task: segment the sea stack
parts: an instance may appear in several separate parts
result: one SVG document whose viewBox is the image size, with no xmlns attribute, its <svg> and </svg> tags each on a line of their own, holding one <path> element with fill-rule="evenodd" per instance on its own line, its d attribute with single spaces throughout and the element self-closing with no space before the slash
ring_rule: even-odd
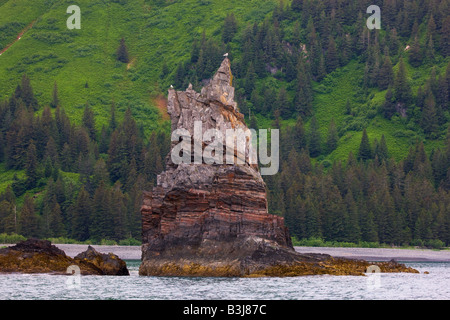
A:
<svg viewBox="0 0 450 320">
<path fill-rule="evenodd" d="M 327 255 L 297 253 L 292 246 L 290 235 L 282 217 L 269 214 L 267 207 L 266 187 L 257 164 L 248 162 L 249 148 L 242 152 L 233 149 L 234 163 L 211 163 L 203 157 L 199 162 L 194 160 L 208 147 L 207 143 L 195 139 L 195 131 L 201 129 L 202 135 L 210 129 L 217 129 L 225 138 L 227 129 L 248 129 L 234 99 L 233 77 L 231 71 L 230 60 L 226 57 L 209 83 L 198 93 L 190 86 L 184 91 L 177 91 L 171 88 L 168 93 L 168 112 L 171 118 L 171 131 L 184 130 L 193 138 L 190 142 L 191 152 L 186 158 L 191 159 L 191 163 L 174 163 L 170 152 L 167 158 L 165 171 L 158 175 L 157 184 L 152 191 L 144 191 L 143 202 L 141 209 L 143 242 L 142 247 L 142 261 L 139 271 L 139 275 L 180 276 L 288 276 L 310 274 L 362 274 L 368 265 L 365 261 L 359 261 L 357 266 L 353 260 L 336 260 Z M 173 141 L 172 150 L 178 145 L 180 141 Z"/>
</svg>

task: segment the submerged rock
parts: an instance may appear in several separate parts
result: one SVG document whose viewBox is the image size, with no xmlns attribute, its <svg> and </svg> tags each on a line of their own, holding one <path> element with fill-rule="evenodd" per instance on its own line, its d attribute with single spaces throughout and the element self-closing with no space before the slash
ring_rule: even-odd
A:
<svg viewBox="0 0 450 320">
<path fill-rule="evenodd" d="M 87 250 L 77 255 L 74 259 L 77 261 L 81 261 L 91 263 L 101 271 L 103 275 L 130 275 L 128 270 L 125 262 L 116 255 L 112 253 L 104 254 L 99 252 L 89 245 Z"/>
<path fill-rule="evenodd" d="M 72 258 L 67 256 L 64 251 L 51 244 L 49 240 L 28 239 L 9 247 L 0 249 L 0 273 L 41 273 L 66 274 L 69 267 L 74 265 L 79 267 L 81 275 L 125 275 L 126 263 L 114 255 L 104 255 L 97 252 L 95 254 L 89 249 L 78 258 Z"/>
<path fill-rule="evenodd" d="M 236 147 L 231 153 L 235 163 L 208 163 L 203 159 L 196 163 L 173 163 L 170 152 L 166 162 L 166 170 L 157 176 L 157 185 L 149 192 L 145 192 L 141 209 L 143 230 L 142 261 L 139 271 L 139 275 L 182 276 L 291 276 L 314 274 L 363 274 L 370 263 L 362 261 L 335 259 L 328 255 L 316 254 L 300 254 L 294 250 L 289 233 L 282 217 L 269 214 L 267 207 L 266 187 L 257 165 L 247 161 L 250 150 L 239 151 Z M 201 141 L 196 141 L 195 131 L 200 120 L 201 137 L 208 129 L 217 129 L 225 138 L 227 129 L 248 129 L 234 99 L 234 92 L 229 58 L 225 58 L 214 77 L 199 93 L 193 90 L 191 85 L 184 91 L 168 90 L 168 112 L 171 118 L 172 130 L 185 129 L 191 136 L 191 152 L 186 159 L 195 159 L 209 145 Z M 399 270 L 409 271 L 400 265 Z M 172 143 L 172 149 L 177 145 L 177 141 Z M 221 144 L 226 145 L 226 141 L 222 140 Z M 230 152 L 226 150 L 224 157 Z"/>
</svg>

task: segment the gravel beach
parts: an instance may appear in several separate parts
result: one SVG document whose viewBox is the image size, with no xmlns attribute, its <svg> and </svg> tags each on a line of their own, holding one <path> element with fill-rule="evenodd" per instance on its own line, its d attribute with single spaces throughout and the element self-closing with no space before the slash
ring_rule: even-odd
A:
<svg viewBox="0 0 450 320">
<path fill-rule="evenodd" d="M 120 258 L 124 260 L 141 260 L 141 246 L 124 246 L 102 245 L 91 245 L 94 249 L 101 253 L 114 253 Z M 89 245 L 71 244 L 54 244 L 55 246 L 64 251 L 66 255 L 73 258 L 80 253 L 86 251 Z M 0 247 L 7 246 L 11 246 L 15 244 L 0 244 Z"/>
<path fill-rule="evenodd" d="M 319 253 L 328 254 L 334 257 L 341 257 L 355 259 L 361 259 L 369 261 L 387 261 L 394 259 L 400 262 L 416 262 L 425 261 L 450 262 L 450 251 L 448 250 L 413 249 L 383 248 L 347 248 L 325 247 L 295 247 L 296 251 L 302 253 Z M 119 246 L 97 245 L 91 245 L 98 251 L 102 253 L 113 253 L 122 259 L 127 260 L 141 260 L 141 246 Z M 54 245 L 63 250 L 68 256 L 73 257 L 87 249 L 89 245 L 69 244 L 56 244 Z M 13 245 L 11 244 L 0 244 L 0 247 Z"/>
<path fill-rule="evenodd" d="M 448 250 L 415 249 L 383 248 L 346 248 L 324 247 L 295 247 L 296 251 L 303 253 L 319 253 L 328 254 L 334 257 L 341 257 L 355 259 L 362 259 L 368 261 L 388 261 L 392 259 L 401 262 L 423 262 L 427 261 L 444 262 L 450 262 L 450 251 Z"/>
</svg>

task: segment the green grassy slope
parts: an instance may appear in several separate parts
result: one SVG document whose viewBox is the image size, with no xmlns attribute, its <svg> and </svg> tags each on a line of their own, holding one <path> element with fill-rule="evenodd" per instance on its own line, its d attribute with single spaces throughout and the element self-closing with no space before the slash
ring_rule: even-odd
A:
<svg viewBox="0 0 450 320">
<path fill-rule="evenodd" d="M 11 9 L 15 1 L 8 1 L 0 7 L 0 17 L 9 16 L 9 22 L 18 21 L 24 24 L 36 19 L 34 26 L 17 42 L 2 55 L 0 61 L 0 99 L 6 99 L 13 91 L 23 73 L 28 73 L 40 105 L 48 104 L 51 100 L 53 82 L 57 82 L 61 104 L 75 121 L 79 121 L 85 104 L 89 103 L 94 109 L 96 116 L 106 121 L 110 105 L 113 100 L 119 110 L 125 110 L 128 106 L 132 107 L 134 116 L 150 130 L 156 128 L 159 119 L 152 100 L 156 95 L 167 90 L 168 84 L 158 84 L 159 74 L 164 60 L 173 72 L 178 63 L 187 59 L 190 53 L 192 41 L 205 30 L 208 36 L 213 34 L 223 22 L 226 13 L 232 10 L 243 19 L 247 21 L 260 19 L 273 9 L 275 1 L 252 1 L 244 4 L 238 1 L 184 1 L 158 7 L 147 1 L 82 1 L 42 1 L 34 3 L 41 10 L 32 10 L 35 15 L 27 15 L 26 19 Z M 66 13 L 67 7 L 73 4 L 79 5 L 81 10 L 81 30 L 67 30 L 66 21 L 70 15 Z M 116 61 L 115 54 L 121 37 L 124 37 L 130 53 L 130 64 L 126 64 Z M 0 26 L 6 22 L 0 20 Z M 97 125 L 101 128 L 102 120 Z"/>
<path fill-rule="evenodd" d="M 388 121 L 377 112 L 384 102 L 385 91 L 372 90 L 368 94 L 367 100 L 361 100 L 362 93 L 360 86 L 364 71 L 364 66 L 353 61 L 346 66 L 339 69 L 326 77 L 320 84 L 316 84 L 314 104 L 315 114 L 321 129 L 321 135 L 325 141 L 329 124 L 333 118 L 342 135 L 337 148 L 325 158 L 332 160 L 346 159 L 350 151 L 356 154 L 361 140 L 362 130 L 365 126 L 370 140 L 373 144 L 374 139 L 380 140 L 383 134 L 385 136 L 390 155 L 397 160 L 403 159 L 407 154 L 410 146 L 418 140 L 424 140 L 427 151 L 443 146 L 441 140 L 426 141 L 424 133 L 417 132 L 417 125 L 411 131 L 409 121 L 396 116 Z M 429 77 L 430 68 L 415 69 L 409 68 L 409 73 L 413 91 L 417 91 L 418 86 L 423 85 Z M 347 100 L 351 103 L 352 115 L 346 115 L 346 106 Z M 440 67 L 440 74 L 445 73 L 445 62 Z"/>
</svg>

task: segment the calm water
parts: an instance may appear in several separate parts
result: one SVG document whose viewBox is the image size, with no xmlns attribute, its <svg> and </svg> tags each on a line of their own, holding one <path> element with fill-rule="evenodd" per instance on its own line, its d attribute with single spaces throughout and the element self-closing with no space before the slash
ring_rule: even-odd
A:
<svg viewBox="0 0 450 320">
<path fill-rule="evenodd" d="M 254 279 L 236 278 L 183 278 L 161 277 L 142 277 L 138 275 L 139 261 L 127 261 L 131 275 L 127 277 L 103 276 L 62 276 L 41 274 L 33 275 L 16 274 L 0 275 L 0 299 L 43 299 L 47 300 L 76 299 L 156 299 L 163 300 L 178 299 L 191 299 L 195 300 L 212 299 L 247 300 L 328 299 L 386 299 L 390 300 L 407 299 L 450 299 L 450 263 L 406 263 L 422 272 L 418 274 L 371 274 L 366 277 L 348 276 L 310 276 L 287 278 L 258 278 Z M 426 270 L 430 274 L 422 274 Z"/>
</svg>

